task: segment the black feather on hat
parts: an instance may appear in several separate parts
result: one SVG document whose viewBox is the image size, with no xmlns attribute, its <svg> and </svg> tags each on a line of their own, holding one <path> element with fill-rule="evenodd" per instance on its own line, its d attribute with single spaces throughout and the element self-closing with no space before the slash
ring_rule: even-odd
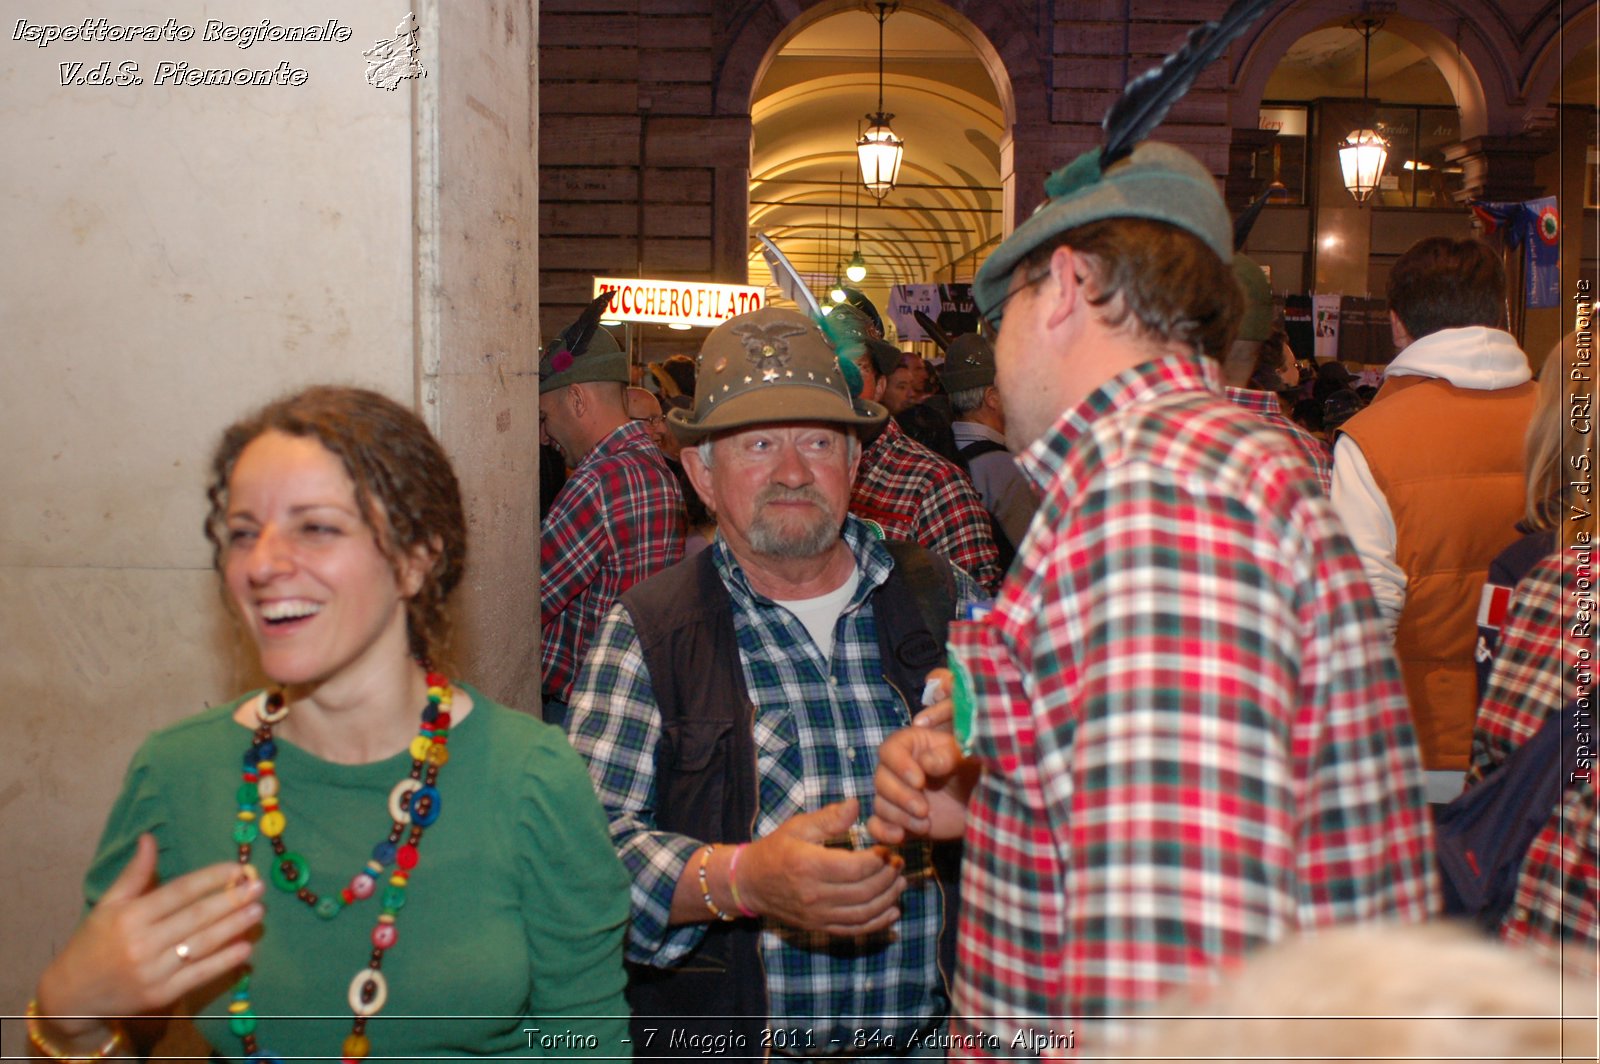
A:
<svg viewBox="0 0 1600 1064">
<path fill-rule="evenodd" d="M 1190 154 L 1169 145 L 1142 143 L 1195 81 L 1202 69 L 1216 58 L 1277 0 L 1236 0 L 1220 18 L 1192 29 L 1184 45 L 1157 67 L 1132 80 L 1105 115 L 1103 146 L 1085 153 L 1048 177 L 1045 183 L 1046 200 L 988 257 L 974 281 L 974 295 L 980 308 L 994 308 L 1005 295 L 1011 275 L 1023 258 L 1055 235 L 1094 221 L 1112 218 L 1147 218 L 1183 228 L 1203 240 L 1225 263 L 1232 253 L 1229 217 L 1211 176 Z"/>
<path fill-rule="evenodd" d="M 600 318 L 609 305 L 614 293 L 606 290 L 590 302 L 576 321 L 561 333 L 558 345 L 551 355 L 552 368 L 557 372 L 562 372 L 569 368 L 574 360 L 586 351 L 599 325 Z"/>
</svg>

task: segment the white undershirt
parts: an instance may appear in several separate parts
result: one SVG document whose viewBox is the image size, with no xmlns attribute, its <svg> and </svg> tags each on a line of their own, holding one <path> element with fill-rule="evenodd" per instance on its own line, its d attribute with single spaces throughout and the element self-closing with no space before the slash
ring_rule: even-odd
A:
<svg viewBox="0 0 1600 1064">
<path fill-rule="evenodd" d="M 830 661 L 834 642 L 834 633 L 838 619 L 856 591 L 860 580 L 859 571 L 852 558 L 852 566 L 847 578 L 839 588 L 819 596 L 796 600 L 773 599 L 777 604 L 787 609 L 802 623 L 821 652 L 824 661 Z"/>
</svg>

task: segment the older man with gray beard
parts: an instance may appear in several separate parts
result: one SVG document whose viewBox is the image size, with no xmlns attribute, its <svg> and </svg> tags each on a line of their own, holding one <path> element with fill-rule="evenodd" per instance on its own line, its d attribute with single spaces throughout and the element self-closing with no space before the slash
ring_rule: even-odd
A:
<svg viewBox="0 0 1600 1064">
<path fill-rule="evenodd" d="M 957 605 L 978 600 L 977 585 L 942 559 L 913 544 L 886 543 L 846 512 L 862 448 L 855 432 L 882 424 L 886 410 L 851 396 L 833 351 L 816 325 L 795 312 L 767 309 L 732 319 L 712 332 L 701 351 L 694 406 L 668 415 L 694 489 L 718 515 L 718 537 L 713 547 L 633 588 L 603 622 L 574 690 L 568 736 L 589 764 L 620 855 L 634 877 L 630 991 L 638 1055 L 707 1050 L 735 1055 L 938 1056 L 949 996 L 936 955 L 945 902 L 925 843 L 894 850 L 873 846 L 861 827 L 872 810 L 874 751 L 887 736 L 912 720 L 927 672 L 943 658 L 943 625 Z M 934 598 L 943 604 L 943 618 L 924 606 Z"/>
</svg>

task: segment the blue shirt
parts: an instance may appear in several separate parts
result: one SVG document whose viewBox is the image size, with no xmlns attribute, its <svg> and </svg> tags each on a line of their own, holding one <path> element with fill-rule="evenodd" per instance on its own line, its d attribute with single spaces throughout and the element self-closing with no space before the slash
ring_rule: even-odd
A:
<svg viewBox="0 0 1600 1064">
<path fill-rule="evenodd" d="M 792 816 L 849 798 L 859 798 L 863 821 L 871 812 L 877 748 L 890 733 L 908 724 L 912 710 L 884 678 L 870 596 L 894 566 L 888 552 L 860 521 L 847 517 L 843 534 L 862 579 L 835 625 L 833 652 L 827 660 L 790 610 L 754 591 L 722 539 L 713 545 L 715 567 L 732 599 L 742 675 L 754 707 L 760 807 L 753 836 L 762 838 Z M 632 876 L 633 919 L 626 950 L 630 961 L 671 968 L 699 946 L 706 924 L 669 925 L 673 894 L 689 860 L 707 841 L 654 829 L 656 751 L 661 738 L 660 716 L 639 642 L 627 611 L 619 605 L 603 621 L 574 687 L 568 737 L 585 760 L 610 822 L 612 839 Z M 935 956 L 944 907 L 940 885 L 927 873 L 926 845 L 906 846 L 908 889 L 900 900 L 902 918 L 886 933 L 846 940 L 766 922 L 760 941 L 772 1023 L 811 1028 L 820 1054 L 844 1050 L 863 1023 L 896 1035 L 897 1046 L 944 1013 L 948 996 Z M 980 589 L 956 568 L 958 606 L 983 599 Z"/>
</svg>

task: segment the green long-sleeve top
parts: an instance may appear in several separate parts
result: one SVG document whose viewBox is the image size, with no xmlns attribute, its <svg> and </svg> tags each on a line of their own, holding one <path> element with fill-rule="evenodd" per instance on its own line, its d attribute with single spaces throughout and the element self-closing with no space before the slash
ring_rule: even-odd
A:
<svg viewBox="0 0 1600 1064">
<path fill-rule="evenodd" d="M 629 881 L 609 841 L 606 820 L 582 764 L 560 731 L 464 688 L 474 707 L 448 734 L 449 761 L 439 770 L 440 816 L 425 832 L 396 923 L 398 941 L 383 957 L 388 1003 L 366 1026 L 373 1057 L 488 1056 L 591 1060 L 629 1056 L 622 951 L 629 910 Z M 232 835 L 249 730 L 232 720 L 237 701 L 181 722 L 149 737 L 133 759 L 87 877 L 86 896 L 92 906 L 130 859 L 141 832 L 156 836 L 161 881 L 238 855 Z M 368 963 L 381 894 L 347 906 L 332 920 L 323 920 L 301 900 L 270 885 L 271 846 L 264 836 L 254 843 L 253 862 L 269 883 L 249 993 L 261 1049 L 280 1057 L 337 1058 L 351 1027 L 349 984 Z M 349 884 L 390 829 L 388 794 L 412 767 L 409 753 L 361 766 L 329 763 L 279 739 L 276 761 L 287 848 L 306 858 L 313 892 L 333 895 Z M 221 1055 L 241 1058 L 241 1041 L 227 1029 L 231 980 L 208 989 L 193 1004 L 199 1029 Z"/>
</svg>

